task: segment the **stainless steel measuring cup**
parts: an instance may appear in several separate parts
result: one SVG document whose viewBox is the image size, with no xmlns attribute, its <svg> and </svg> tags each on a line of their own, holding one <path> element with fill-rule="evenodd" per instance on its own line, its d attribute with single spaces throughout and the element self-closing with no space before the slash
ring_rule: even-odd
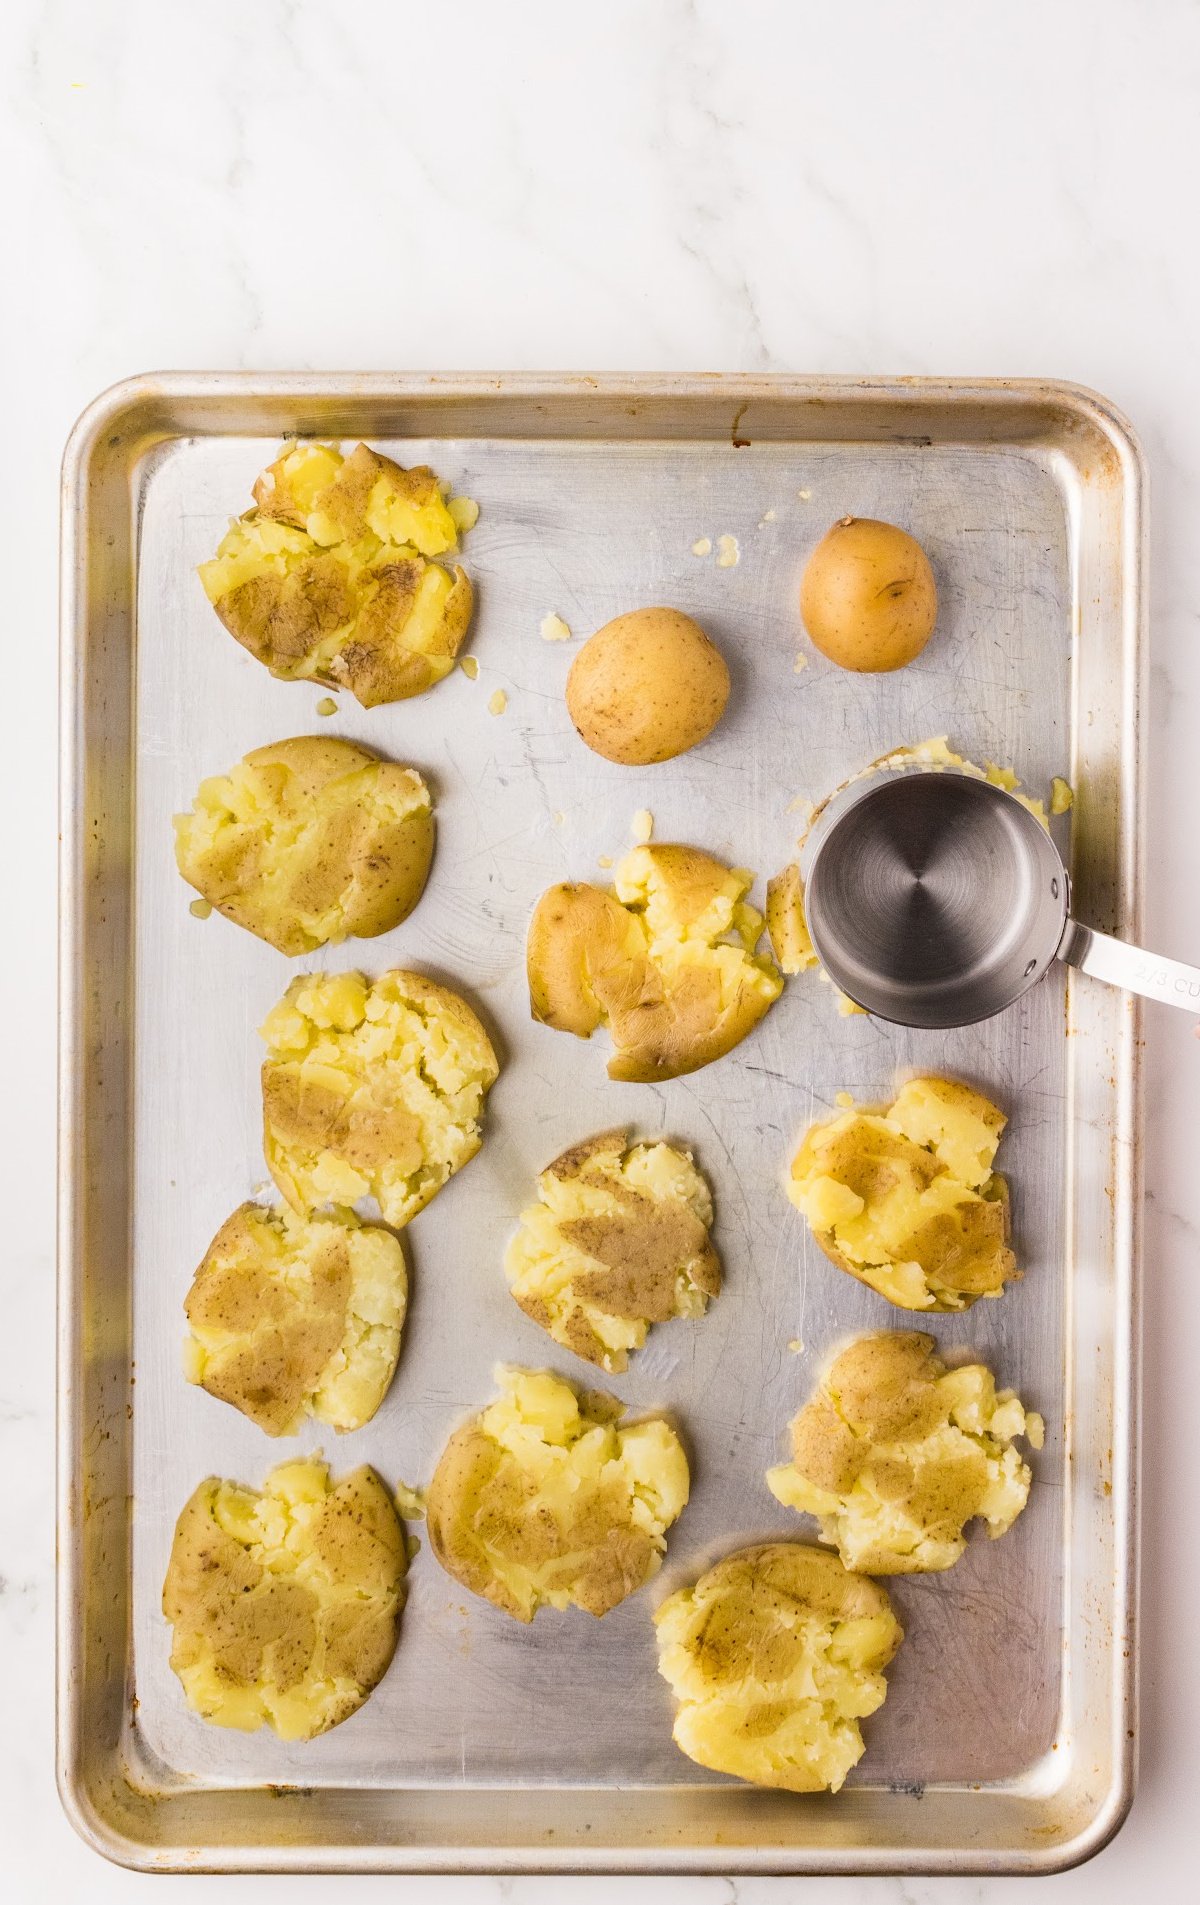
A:
<svg viewBox="0 0 1200 1905">
<path fill-rule="evenodd" d="M 971 1024 L 996 1014 L 1028 991 L 1057 959 L 1106 983 L 1200 1013 L 1200 969 L 1140 950 L 1071 919 L 1069 877 L 1054 842 L 1034 815 L 1006 790 L 955 771 L 913 770 L 888 773 L 839 795 L 817 820 L 802 855 L 806 919 L 815 951 L 830 977 L 847 996 L 875 1016 L 907 1026 L 937 1028 Z"/>
</svg>

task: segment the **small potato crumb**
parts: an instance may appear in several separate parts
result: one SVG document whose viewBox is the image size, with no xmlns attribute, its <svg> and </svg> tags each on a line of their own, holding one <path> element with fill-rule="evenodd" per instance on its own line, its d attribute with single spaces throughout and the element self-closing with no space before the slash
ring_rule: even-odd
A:
<svg viewBox="0 0 1200 1905">
<path fill-rule="evenodd" d="M 698 557 L 707 557 L 712 551 L 712 540 L 706 536 L 698 539 L 692 544 L 692 554 Z"/>
<path fill-rule="evenodd" d="M 571 639 L 571 630 L 564 620 L 554 612 L 545 615 L 540 624 L 540 633 L 543 640 L 549 642 L 561 642 Z"/>
<path fill-rule="evenodd" d="M 190 903 L 189 911 L 195 918 L 203 920 L 209 918 L 214 910 L 212 905 L 207 899 L 197 898 Z"/>
<path fill-rule="evenodd" d="M 613 865 L 613 860 L 611 855 L 603 854 L 598 857 L 597 865 L 603 869 L 610 869 Z"/>
<path fill-rule="evenodd" d="M 1061 777 L 1055 776 L 1051 781 L 1050 815 L 1057 816 L 1064 814 L 1072 808 L 1074 797 L 1073 790 L 1069 783 Z"/>
<path fill-rule="evenodd" d="M 563 811 L 557 809 L 552 816 L 553 825 L 561 827 L 565 822 L 566 816 Z"/>
<path fill-rule="evenodd" d="M 853 1108 L 854 1101 L 851 1093 L 847 1091 L 841 1091 L 836 1094 L 835 1098 L 835 1102 L 841 1109 L 849 1109 Z"/>
<path fill-rule="evenodd" d="M 772 508 L 766 511 L 760 520 L 760 527 L 766 524 L 773 523 L 776 519 L 776 510 Z"/>
<path fill-rule="evenodd" d="M 507 693 L 502 689 L 496 689 L 488 700 L 488 712 L 494 716 L 498 716 L 504 713 L 508 704 Z"/>
<path fill-rule="evenodd" d="M 803 653 L 798 653 L 793 664 L 793 672 L 798 675 L 804 671 L 809 665 L 809 659 L 807 655 Z"/>
<path fill-rule="evenodd" d="M 426 1513 L 427 1491 L 401 1481 L 396 1484 L 393 1492 L 397 1511 L 403 1520 L 424 1519 Z"/>
<path fill-rule="evenodd" d="M 472 655 L 462 658 L 459 664 L 463 673 L 472 681 L 477 680 L 479 673 L 479 664 L 477 658 Z"/>
<path fill-rule="evenodd" d="M 718 537 L 718 550 L 716 566 L 723 568 L 731 568 L 739 563 L 740 555 L 740 548 L 736 537 L 730 534 L 724 534 Z"/>
<path fill-rule="evenodd" d="M 329 717 L 337 713 L 337 703 L 332 696 L 326 696 L 317 702 L 315 712 L 322 717 Z"/>
<path fill-rule="evenodd" d="M 811 488 L 800 488 L 797 492 L 798 498 L 803 501 L 807 501 L 811 500 L 812 492 Z"/>
<path fill-rule="evenodd" d="M 789 1340 L 787 1346 L 789 1352 L 799 1355 L 804 1352 L 804 1345 L 803 1340 L 797 1337 Z"/>
<path fill-rule="evenodd" d="M 478 521 L 480 511 L 478 503 L 466 497 L 450 497 L 446 504 L 447 511 L 456 528 L 460 534 L 470 531 Z"/>
<path fill-rule="evenodd" d="M 630 828 L 631 836 L 637 844 L 647 844 L 651 838 L 653 831 L 653 814 L 647 809 L 640 809 L 633 815 Z"/>
</svg>

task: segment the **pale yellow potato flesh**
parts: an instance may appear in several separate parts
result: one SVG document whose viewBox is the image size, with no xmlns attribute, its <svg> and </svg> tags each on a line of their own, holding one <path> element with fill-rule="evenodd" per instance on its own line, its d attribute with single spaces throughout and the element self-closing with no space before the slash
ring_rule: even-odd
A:
<svg viewBox="0 0 1200 1905">
<path fill-rule="evenodd" d="M 952 1566 L 966 1549 L 966 1524 L 979 1516 L 993 1539 L 1008 1531 L 1027 1503 L 1032 1474 L 1013 1443 L 1021 1435 L 1040 1448 L 1044 1424 L 1011 1390 L 997 1391 L 993 1375 L 981 1362 L 946 1367 L 931 1336 L 913 1332 L 883 1332 L 858 1338 L 839 1353 L 822 1376 L 818 1391 L 792 1422 L 792 1460 L 767 1471 L 767 1483 L 779 1501 L 818 1518 L 823 1538 L 835 1545 L 846 1567 L 868 1575 L 940 1571 Z"/>
<path fill-rule="evenodd" d="M 553 1161 L 538 1179 L 539 1200 L 522 1211 L 519 1228 L 507 1247 L 504 1267 L 513 1296 L 522 1309 L 560 1344 L 612 1374 L 625 1370 L 630 1352 L 643 1346 L 651 1324 L 700 1315 L 720 1288 L 720 1263 L 709 1237 L 713 1216 L 711 1191 L 689 1155 L 663 1142 L 630 1145 L 628 1131 L 606 1132 L 575 1146 Z"/>
<path fill-rule="evenodd" d="M 394 1652 L 404 1596 L 407 1561 L 403 1530 L 388 1491 L 374 1470 L 362 1466 L 335 1485 L 320 1457 L 283 1464 L 268 1475 L 261 1492 L 213 1477 L 199 1484 L 178 1518 L 163 1593 L 163 1612 L 174 1628 L 171 1662 L 191 1709 L 212 1723 L 251 1732 L 266 1723 L 285 1741 L 308 1740 L 352 1716 L 384 1675 Z"/>
<path fill-rule="evenodd" d="M 664 1602 L 655 1615 L 660 1672 L 679 1701 L 672 1734 L 679 1748 L 698 1764 L 761 1786 L 802 1792 L 837 1791 L 865 1749 L 859 1722 L 881 1707 L 887 1691 L 883 1673 L 904 1637 L 887 1595 L 877 1583 L 848 1572 L 832 1552 L 797 1543 L 770 1543 L 732 1553 Z"/>
<path fill-rule="evenodd" d="M 745 869 L 731 869 L 702 851 L 679 844 L 636 847 L 616 868 L 612 891 L 581 883 L 555 885 L 542 896 L 532 917 L 526 949 L 531 1008 L 535 1020 L 584 1038 L 606 1023 L 615 1048 L 607 1070 L 614 1079 L 649 1082 L 690 1072 L 726 1054 L 752 1030 L 780 994 L 784 981 L 770 958 L 757 952 L 763 929 L 763 917 L 745 900 L 754 876 Z"/>
<path fill-rule="evenodd" d="M 293 442 L 256 481 L 253 508 L 232 524 L 213 559 L 199 566 L 200 582 L 226 629 L 275 676 L 347 689 L 366 707 L 412 697 L 449 674 L 471 618 L 472 586 L 461 566 L 450 570 L 432 558 L 457 550 L 459 525 L 467 526 L 471 513 L 446 502 L 436 475 L 426 467 L 406 469 L 360 443 L 347 459 L 330 445 Z"/>
<path fill-rule="evenodd" d="M 789 976 L 818 966 L 819 962 L 808 930 L 804 907 L 804 890 L 799 864 L 791 863 L 768 882 L 765 915 L 766 928 L 774 956 L 782 972 Z"/>
<path fill-rule="evenodd" d="M 934 629 L 938 609 L 936 585 L 928 559 L 918 541 L 897 526 L 873 519 L 846 517 L 835 523 L 810 556 L 802 578 L 800 604 L 805 627 L 816 648 L 839 666 L 855 672 L 889 672 L 909 664 L 922 651 Z"/>
<path fill-rule="evenodd" d="M 1006 1119 L 998 1107 L 966 1085 L 934 1076 L 910 1080 L 883 1112 L 850 1108 L 809 1128 L 792 1163 L 787 1195 L 806 1217 L 821 1248 L 834 1263 L 905 1310 L 962 1311 L 981 1298 L 1000 1298 L 1007 1280 L 1020 1276 L 1010 1244 L 1008 1184 L 991 1169 Z"/>
<path fill-rule="evenodd" d="M 484 1100 L 499 1071 L 493 1048 L 477 1016 L 457 994 L 411 971 L 395 970 L 370 983 L 360 972 L 296 978 L 261 1027 L 269 1052 L 262 1069 L 265 1156 L 271 1174 L 290 1207 L 304 1215 L 326 1204 L 351 1205 L 373 1196 L 387 1224 L 404 1226 L 480 1148 Z"/>
<path fill-rule="evenodd" d="M 294 1435 L 310 1415 L 342 1432 L 361 1428 L 379 1408 L 395 1373 L 407 1303 L 407 1274 L 403 1249 L 391 1232 L 360 1223 L 350 1210 L 308 1218 L 246 1202 L 225 1221 L 197 1270 L 184 1305 L 190 1331 L 184 1350 L 185 1375 L 216 1398 L 233 1405 L 270 1436 Z"/>
<path fill-rule="evenodd" d="M 731 682 L 725 660 L 701 627 L 681 611 L 668 607 L 649 607 L 620 615 L 593 634 L 577 654 L 569 673 L 566 690 L 567 707 L 578 734 L 593 751 L 616 763 L 641 766 L 660 763 L 695 747 L 711 733 L 725 710 Z"/>
<path fill-rule="evenodd" d="M 495 1373 L 501 1396 L 453 1434 L 439 1461 L 427 1494 L 426 1517 L 431 1546 L 441 1565 L 462 1585 L 519 1621 L 530 1622 L 541 1608 L 577 1608 L 601 1617 L 648 1581 L 661 1565 L 668 1529 L 685 1507 L 689 1490 L 689 1467 L 679 1438 L 666 1420 L 655 1416 L 623 1426 L 621 1403 L 602 1392 L 581 1393 L 553 1373 L 500 1367 Z"/>
<path fill-rule="evenodd" d="M 217 911 L 291 957 L 352 936 L 372 937 L 390 930 L 408 916 L 424 891 L 434 848 L 433 806 L 427 786 L 417 771 L 383 760 L 366 748 L 332 736 L 301 736 L 254 750 L 228 773 L 202 781 L 191 812 L 174 817 L 176 856 L 179 872 Z"/>
</svg>

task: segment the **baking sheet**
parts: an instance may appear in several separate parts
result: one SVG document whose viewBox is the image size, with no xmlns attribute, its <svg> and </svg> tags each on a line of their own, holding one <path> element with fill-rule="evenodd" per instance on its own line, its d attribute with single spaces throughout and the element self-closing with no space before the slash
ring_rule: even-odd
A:
<svg viewBox="0 0 1200 1905">
<path fill-rule="evenodd" d="M 128 985 L 120 988 L 120 1052 L 129 1094 L 125 1185 L 127 1336 L 111 1320 L 114 1392 L 123 1351 L 132 1386 L 128 1586 L 118 1762 L 139 1767 L 158 1833 L 174 1794 L 206 1828 L 164 1840 L 159 1862 L 833 1869 L 1047 1864 L 1126 1802 L 1131 1689 L 1116 1660 L 1128 1637 L 1132 1344 L 1133 1016 L 1124 1002 L 1056 974 L 1001 1019 L 953 1033 L 910 1032 L 838 1014 L 830 987 L 800 975 L 754 1034 L 718 1065 L 652 1088 L 608 1081 L 604 1033 L 585 1045 L 529 1021 L 522 952 L 531 906 L 553 880 L 608 877 L 599 862 L 627 850 L 634 810 L 651 809 L 657 840 L 686 839 L 766 878 L 793 856 L 801 811 L 880 751 L 943 732 L 970 758 L 1011 764 L 1033 793 L 1061 772 L 1077 782 L 1075 887 L 1097 923 L 1131 931 L 1137 605 L 1129 524 L 1137 455 L 1117 455 L 1085 400 L 1062 392 L 1033 432 L 1034 392 L 1012 392 L 1009 419 L 918 391 L 943 427 L 902 431 L 904 401 L 878 391 L 869 429 L 848 437 L 797 386 L 757 379 L 767 436 L 735 448 L 713 384 L 700 379 L 639 436 L 617 391 L 548 389 L 558 403 L 446 416 L 414 392 L 405 429 L 362 395 L 352 428 L 407 464 L 426 460 L 482 509 L 463 556 L 479 594 L 470 648 L 480 667 L 405 705 L 317 717 L 321 688 L 274 681 L 222 631 L 194 577 L 290 419 L 257 419 L 232 379 L 217 431 L 163 427 L 128 462 L 137 592 L 111 636 L 137 634 L 125 740 L 100 718 L 89 750 L 120 749 L 128 777 Z M 611 1388 L 633 1409 L 668 1408 L 693 1459 L 693 1493 L 656 1581 L 604 1619 L 546 1613 L 525 1629 L 457 1587 L 422 1547 L 391 1672 L 355 1719 L 306 1746 L 207 1727 L 184 1707 L 158 1602 L 175 1515 L 198 1480 L 212 1471 L 253 1483 L 294 1449 L 322 1447 L 337 1471 L 367 1459 L 391 1482 L 424 1483 L 455 1422 L 491 1395 L 497 1359 L 596 1377 L 524 1318 L 506 1292 L 500 1254 L 539 1169 L 570 1142 L 620 1122 L 688 1144 L 713 1185 L 726 1289 L 703 1320 L 659 1326 Z M 799 1130 L 842 1092 L 878 1099 L 911 1069 L 944 1070 L 978 1083 L 1011 1113 L 998 1163 L 1012 1181 L 1020 1281 L 999 1301 L 929 1323 L 943 1348 L 970 1347 L 1048 1421 L 1028 1510 L 999 1544 L 978 1537 L 948 1575 L 897 1580 L 891 1590 L 907 1636 L 843 1796 L 781 1803 L 696 1769 L 670 1742 L 671 1696 L 655 1672 L 651 1607 L 721 1553 L 763 1536 L 815 1532 L 773 1500 L 762 1479 L 829 1349 L 851 1332 L 913 1321 L 829 1266 L 781 1189 Z M 413 1300 L 396 1384 L 371 1425 L 347 1438 L 317 1427 L 279 1444 L 181 1378 L 182 1299 L 207 1241 L 234 1205 L 263 1186 L 256 1028 L 296 970 L 403 965 L 451 982 L 482 1012 L 503 1061 L 480 1154 L 407 1229 Z M 220 919 L 195 920 L 173 863 L 170 820 L 201 779 L 266 741 L 313 730 L 361 739 L 424 772 L 437 798 L 438 856 L 421 906 L 395 933 L 292 962 Z M 729 658 L 734 687 L 727 716 L 705 747 L 652 770 L 623 770 L 590 754 L 572 733 L 561 690 L 580 637 L 626 608 L 659 600 L 696 614 Z M 802 642 L 794 605 L 803 556 L 832 520 L 847 512 L 903 521 L 929 550 L 940 588 L 939 632 L 919 661 L 892 677 L 848 677 Z M 1089 1633 L 1108 1674 L 1108 1707 L 1079 1703 Z M 1117 600 L 1089 602 L 1090 564 L 1120 556 Z M 370 1794 L 381 1824 L 336 1829 L 352 1797 Z M 489 1792 L 513 1842 L 480 1852 Z M 312 1795 L 295 1822 L 267 1792 L 300 1786 Z M 538 629 L 553 610 L 576 632 L 571 644 L 546 644 Z M 1105 1371 L 1079 1370 L 1099 1319 Z M 932 1802 L 958 1798 L 957 1846 Z M 77 1513 L 80 1496 L 68 1428 L 64 1478 Z M 719 536 L 737 537 L 737 565 L 716 564 Z M 890 402 L 892 440 L 874 438 Z"/>
</svg>

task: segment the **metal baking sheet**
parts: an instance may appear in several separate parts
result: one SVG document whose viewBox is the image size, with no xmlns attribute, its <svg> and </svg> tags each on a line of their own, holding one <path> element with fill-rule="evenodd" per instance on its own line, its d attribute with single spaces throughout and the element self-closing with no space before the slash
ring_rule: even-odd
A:
<svg viewBox="0 0 1200 1905">
<path fill-rule="evenodd" d="M 1011 764 L 1034 792 L 1062 772 L 1077 789 L 1070 847 L 1079 916 L 1128 937 L 1137 934 L 1142 477 L 1137 444 L 1105 401 L 1065 385 L 740 378 L 194 376 L 138 378 L 97 400 L 71 438 L 64 476 L 64 653 L 60 1787 L 77 1826 L 104 1853 L 149 1869 L 1049 1871 L 1086 1857 L 1124 1817 L 1133 1785 L 1138 1134 L 1136 1008 L 1120 996 L 1058 972 L 1005 1016 L 964 1032 L 916 1033 L 837 1014 L 831 988 L 801 975 L 751 1038 L 721 1063 L 655 1088 L 609 1082 L 603 1033 L 586 1045 L 530 1023 L 522 958 L 526 920 L 544 886 L 563 877 L 603 879 L 645 806 L 660 840 L 687 839 L 766 877 L 793 856 L 799 810 L 884 750 L 944 732 L 969 756 Z M 490 1396 L 497 1359 L 590 1374 L 523 1317 L 506 1293 L 500 1252 L 539 1169 L 568 1143 L 621 1121 L 689 1144 L 714 1185 L 726 1289 L 704 1320 L 660 1327 L 613 1388 L 633 1409 L 670 1409 L 692 1454 L 694 1490 L 656 1581 L 605 1619 L 547 1613 L 525 1629 L 458 1588 L 421 1549 L 392 1670 L 357 1717 L 307 1746 L 209 1728 L 184 1708 L 158 1603 L 175 1515 L 198 1480 L 213 1471 L 253 1483 L 297 1445 L 421 1484 L 460 1415 Z M 825 1262 L 781 1188 L 799 1129 L 843 1090 L 875 1099 L 911 1068 L 946 1069 L 992 1091 L 1012 1117 L 999 1162 L 1013 1184 L 1017 1250 L 1027 1275 L 999 1301 L 932 1324 L 941 1344 L 977 1350 L 1049 1424 L 1028 1510 L 1000 1544 L 977 1539 L 949 1574 L 893 1583 L 906 1637 L 860 1764 L 837 1798 L 761 1793 L 697 1769 L 671 1745 L 671 1696 L 655 1671 L 651 1608 L 721 1553 L 763 1536 L 811 1534 L 762 1481 L 827 1350 L 850 1331 L 909 1321 Z M 479 1156 L 408 1229 L 413 1305 L 393 1392 L 364 1431 L 278 1443 L 182 1379 L 182 1301 L 194 1266 L 224 1215 L 262 1185 L 257 1025 L 304 964 L 375 971 L 410 963 L 463 989 L 492 1028 L 503 1063 Z M 368 439 L 408 464 L 426 460 L 482 508 L 464 555 L 477 587 L 476 682 L 457 671 L 427 698 L 320 720 L 316 687 L 275 682 L 221 630 L 194 575 L 284 434 Z M 174 868 L 170 820 L 201 780 L 263 742 L 314 729 L 361 739 L 425 772 L 436 792 L 439 846 L 426 898 L 392 935 L 293 963 L 217 917 L 196 921 Z M 576 741 L 561 693 L 575 644 L 546 644 L 538 627 L 550 610 L 584 634 L 627 607 L 658 600 L 696 614 L 729 657 L 734 685 L 728 715 L 704 748 L 644 773 L 606 764 Z M 942 595 L 938 635 L 920 660 L 894 677 L 849 677 L 814 656 L 799 673 L 798 570 L 818 534 L 845 512 L 902 520 L 929 549 Z M 692 550 L 735 536 L 735 567 Z"/>
</svg>

